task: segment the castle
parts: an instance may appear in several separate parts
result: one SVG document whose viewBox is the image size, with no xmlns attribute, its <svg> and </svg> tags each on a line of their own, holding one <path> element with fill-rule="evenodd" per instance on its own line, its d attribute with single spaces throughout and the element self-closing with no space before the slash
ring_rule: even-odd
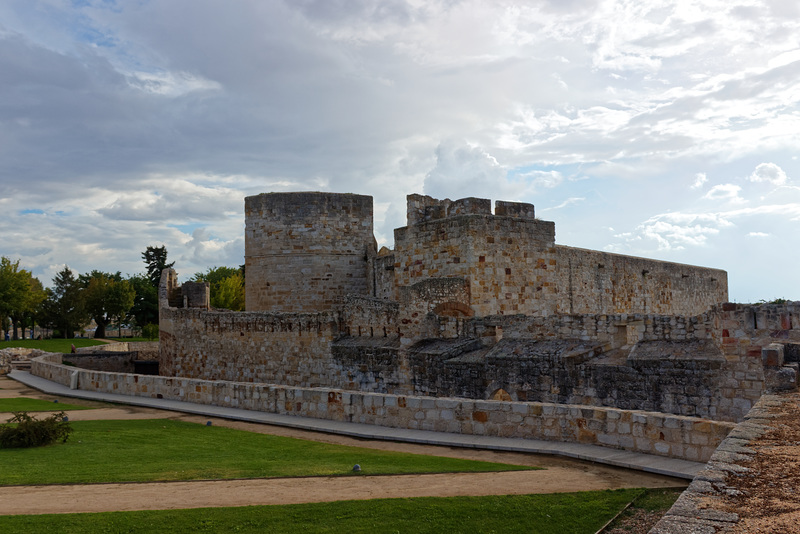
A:
<svg viewBox="0 0 800 534">
<path fill-rule="evenodd" d="M 764 392 L 796 389 L 800 364 L 800 302 L 748 305 L 727 302 L 726 272 L 555 245 L 553 223 L 537 220 L 532 205 L 498 201 L 492 214 L 488 200 L 471 198 L 454 201 L 408 196 L 408 225 L 395 231 L 395 250 L 378 249 L 372 232 L 372 201 L 366 196 L 325 193 L 270 193 L 246 198 L 246 312 L 211 309 L 208 283 L 178 283 L 174 269 L 164 269 L 159 290 L 160 335 L 157 376 L 81 363 L 77 368 L 63 365 L 60 353 L 32 359 L 31 374 L 82 390 L 169 399 L 272 413 L 409 429 L 590 444 L 704 463 Z"/>
<path fill-rule="evenodd" d="M 740 357 L 743 343 L 730 343 L 732 328 L 720 328 L 721 315 L 737 312 L 727 302 L 727 276 L 724 271 L 555 245 L 554 223 L 536 219 L 533 205 L 498 201 L 493 214 L 486 199 L 437 200 L 420 194 L 408 196 L 408 226 L 395 230 L 395 249 L 378 251 L 373 234 L 371 197 L 356 194 L 312 193 L 267 193 L 245 198 L 246 230 L 245 251 L 247 312 L 208 311 L 208 289 L 201 284 L 178 285 L 173 272 L 165 278 L 166 302 L 179 302 L 178 307 L 162 306 L 160 367 L 163 375 L 219 380 L 336 388 L 352 391 L 478 399 L 549 402 L 646 410 L 734 421 L 742 417 L 765 388 L 762 364 Z"/>
<path fill-rule="evenodd" d="M 714 304 L 727 301 L 727 273 L 721 271 L 555 245 L 555 224 L 535 218 L 532 204 L 497 201 L 493 215 L 488 199 L 437 200 L 427 196 L 408 196 L 407 226 L 394 231 L 395 250 L 377 253 L 373 231 L 372 197 L 359 195 L 323 193 L 271 193 L 245 198 L 246 231 L 245 238 L 246 291 L 247 311 L 327 312 L 349 295 L 406 303 L 410 297 L 427 300 L 429 311 L 441 315 L 485 316 L 508 315 L 546 316 L 556 314 L 699 314 Z"/>
</svg>

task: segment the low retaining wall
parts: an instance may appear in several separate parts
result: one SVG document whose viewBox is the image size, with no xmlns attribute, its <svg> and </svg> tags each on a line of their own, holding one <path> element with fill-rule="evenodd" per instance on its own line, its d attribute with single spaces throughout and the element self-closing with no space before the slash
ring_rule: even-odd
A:
<svg viewBox="0 0 800 534">
<path fill-rule="evenodd" d="M 134 373 L 134 360 L 138 358 L 138 353 L 134 352 L 103 351 L 91 352 L 86 352 L 72 353 L 63 355 L 62 362 L 70 364 L 76 367 L 84 369 L 120 373 Z"/>
<path fill-rule="evenodd" d="M 734 424 L 703 419 L 652 412 L 534 402 L 487 401 L 456 398 L 441 398 L 353 392 L 327 388 L 306 388 L 275 385 L 103 372 L 73 368 L 61 365 L 62 354 L 47 354 L 32 360 L 32 374 L 67 386 L 84 390 L 181 401 L 281 414 L 392 427 L 456 433 L 583 443 L 702 462 L 706 462 Z"/>
<path fill-rule="evenodd" d="M 76 351 L 77 354 L 85 353 L 108 352 L 138 352 L 137 359 L 142 360 L 157 360 L 159 353 L 159 344 L 157 340 L 150 342 L 116 342 L 79 348 Z"/>
</svg>

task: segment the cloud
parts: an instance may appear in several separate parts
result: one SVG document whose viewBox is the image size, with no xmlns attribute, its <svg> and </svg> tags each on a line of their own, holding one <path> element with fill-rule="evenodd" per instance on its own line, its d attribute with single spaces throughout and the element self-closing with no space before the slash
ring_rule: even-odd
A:
<svg viewBox="0 0 800 534">
<path fill-rule="evenodd" d="M 570 197 L 559 204 L 551 207 L 543 208 L 539 211 L 559 210 L 572 205 L 579 204 L 585 201 L 586 199 L 582 197 Z"/>
<path fill-rule="evenodd" d="M 450 140 L 440 144 L 436 150 L 436 166 L 425 176 L 424 193 L 439 198 L 460 198 L 468 196 L 490 198 L 494 195 L 503 194 L 503 190 L 510 188 L 506 178 L 507 171 L 500 165 L 494 157 L 478 146 L 472 146 L 464 141 Z"/>
<path fill-rule="evenodd" d="M 691 186 L 692 189 L 697 189 L 702 187 L 707 181 L 707 177 L 706 173 L 697 173 L 695 176 L 695 180 L 693 184 Z"/>
<path fill-rule="evenodd" d="M 762 163 L 757 166 L 753 172 L 748 178 L 752 182 L 766 182 L 775 185 L 784 185 L 787 181 L 787 175 L 779 166 L 773 163 Z"/>
<path fill-rule="evenodd" d="M 616 237 L 623 239 L 630 243 L 636 241 L 655 241 L 658 250 L 681 250 L 688 246 L 693 247 L 707 246 L 710 238 L 720 233 L 722 229 L 730 228 L 734 225 L 722 214 L 702 214 L 673 212 L 655 216 L 637 226 L 634 232 L 617 234 Z"/>
<path fill-rule="evenodd" d="M 702 197 L 705 199 L 719 201 L 726 201 L 732 203 L 744 203 L 745 201 L 739 194 L 742 188 L 740 186 L 732 184 L 721 184 L 713 187 Z"/>
<path fill-rule="evenodd" d="M 240 191 L 219 186 L 207 187 L 194 183 L 190 179 L 173 177 L 169 179 L 161 176 L 153 176 L 138 183 L 140 189 L 115 193 L 109 190 L 109 195 L 115 198 L 109 205 L 96 209 L 98 213 L 110 219 L 134 221 L 178 221 L 213 220 L 240 213 L 243 209 L 243 199 Z"/>
</svg>

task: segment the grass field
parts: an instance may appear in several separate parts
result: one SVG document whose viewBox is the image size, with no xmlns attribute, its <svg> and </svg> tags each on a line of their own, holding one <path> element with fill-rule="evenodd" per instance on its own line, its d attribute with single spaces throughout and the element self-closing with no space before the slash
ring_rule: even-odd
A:
<svg viewBox="0 0 800 534">
<path fill-rule="evenodd" d="M 13 412 L 22 411 L 31 412 L 54 411 L 83 410 L 92 408 L 89 407 L 65 403 L 49 401 L 40 399 L 34 399 L 23 397 L 11 398 L 0 399 L 0 412 Z"/>
<path fill-rule="evenodd" d="M 52 531 L 61 533 L 106 532 L 144 533 L 157 532 L 183 533 L 198 532 L 247 532 L 362 533 L 483 533 L 592 534 L 643 491 L 637 489 L 559 494 L 475 497 L 387 499 L 294 505 L 157 511 L 25 516 L 0 516 L 0 532 L 33 533 Z"/>
<path fill-rule="evenodd" d="M 530 467 L 357 448 L 247 432 L 220 427 L 168 420 L 148 420 L 116 421 L 73 421 L 74 430 L 67 443 L 32 449 L 0 449 L 0 484 L 42 484 L 249 478 L 330 475 L 349 475 L 356 463 L 361 464 L 363 474 L 391 474 L 441 472 L 474 472 L 524 470 Z"/>
<path fill-rule="evenodd" d="M 53 352 L 70 353 L 73 344 L 77 347 L 85 347 L 99 345 L 103 344 L 103 342 L 91 339 L 75 338 L 70 339 L 56 339 L 34 340 L 0 341 L 0 349 L 7 348 L 13 348 L 17 347 L 37 349 L 49 352 Z"/>
</svg>

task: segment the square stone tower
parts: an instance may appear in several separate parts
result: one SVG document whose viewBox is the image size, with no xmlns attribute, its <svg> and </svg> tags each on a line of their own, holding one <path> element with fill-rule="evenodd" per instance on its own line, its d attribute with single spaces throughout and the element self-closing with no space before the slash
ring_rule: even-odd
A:
<svg viewBox="0 0 800 534">
<path fill-rule="evenodd" d="M 247 311 L 312 312 L 328 311 L 346 294 L 366 295 L 367 291 L 368 259 L 375 255 L 376 246 L 373 231 L 373 200 L 371 196 L 315 192 L 267 193 L 245 198 L 245 286 Z"/>
</svg>

